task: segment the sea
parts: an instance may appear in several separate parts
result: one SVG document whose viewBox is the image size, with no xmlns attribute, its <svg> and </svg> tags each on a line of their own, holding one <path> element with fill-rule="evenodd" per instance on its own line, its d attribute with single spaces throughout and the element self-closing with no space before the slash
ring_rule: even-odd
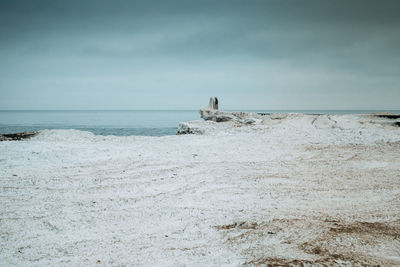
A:
<svg viewBox="0 0 400 267">
<path fill-rule="evenodd" d="M 36 131 L 46 129 L 73 129 L 92 132 L 97 135 L 106 135 L 127 136 L 131 135 L 148 136 L 156 136 L 175 135 L 180 122 L 201 120 L 198 110 L 11 110 L 4 110 L 0 112 L 0 134 L 5 134 L 29 131 Z M 378 110 L 243 110 L 247 111 L 261 113 L 284 113 L 291 112 L 309 114 L 362 114 L 378 112 Z M 400 110 L 389 110 L 388 112 L 399 114 Z"/>
</svg>

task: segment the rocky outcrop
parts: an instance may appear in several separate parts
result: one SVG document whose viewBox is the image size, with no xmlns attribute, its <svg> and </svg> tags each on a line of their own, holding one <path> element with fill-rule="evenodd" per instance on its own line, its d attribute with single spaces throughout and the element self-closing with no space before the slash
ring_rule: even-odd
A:
<svg viewBox="0 0 400 267">
<path fill-rule="evenodd" d="M 388 112 L 376 112 L 378 113 L 373 113 L 372 115 L 377 117 L 390 119 L 397 120 L 395 119 L 400 119 L 400 115 L 398 114 L 396 114 Z"/>
<path fill-rule="evenodd" d="M 203 118 L 205 120 L 211 120 L 217 122 L 221 122 L 233 120 L 236 118 L 229 112 L 214 110 L 204 109 L 200 109 L 199 111 L 201 118 Z"/>
<path fill-rule="evenodd" d="M 215 97 L 211 97 L 208 106 L 200 109 L 199 111 L 201 118 L 208 122 L 200 121 L 182 122 L 180 123 L 177 131 L 177 135 L 190 134 L 204 134 L 205 131 L 209 132 L 215 126 L 214 123 L 217 122 L 226 122 L 230 121 L 235 124 L 250 125 L 248 124 L 261 123 L 262 119 L 261 115 L 255 113 L 247 112 L 238 112 L 222 111 L 218 110 L 218 99 Z"/>
<path fill-rule="evenodd" d="M 0 141 L 6 141 L 21 140 L 28 139 L 38 134 L 38 132 L 23 132 L 19 133 L 9 134 L 4 134 L 0 135 Z"/>
<path fill-rule="evenodd" d="M 178 127 L 177 134 L 177 135 L 192 134 L 203 134 L 204 132 L 203 130 L 197 127 L 189 122 L 181 122 Z"/>
<path fill-rule="evenodd" d="M 260 115 L 255 113 L 245 112 L 236 112 L 222 111 L 218 110 L 218 99 L 215 97 L 211 97 L 208 106 L 199 110 L 200 116 L 205 120 L 209 120 L 217 122 L 234 121 L 245 124 L 251 124 L 256 122 L 260 119 Z"/>
<path fill-rule="evenodd" d="M 209 102 L 208 106 L 200 109 L 199 112 L 201 117 L 205 120 L 210 120 L 218 122 L 227 121 L 232 120 L 233 118 L 230 114 L 226 114 L 226 112 L 224 112 L 218 111 L 218 101 L 217 97 L 211 97 L 209 101 Z"/>
</svg>

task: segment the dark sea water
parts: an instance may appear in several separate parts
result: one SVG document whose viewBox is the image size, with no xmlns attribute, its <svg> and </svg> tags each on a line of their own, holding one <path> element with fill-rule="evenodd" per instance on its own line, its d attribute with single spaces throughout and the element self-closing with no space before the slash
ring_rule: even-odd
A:
<svg viewBox="0 0 400 267">
<path fill-rule="evenodd" d="M 83 110 L 65 111 L 0 111 L 0 134 L 13 133 L 27 131 L 33 131 L 45 129 L 74 129 L 92 132 L 99 135 L 115 135 L 120 136 L 133 135 L 154 136 L 175 135 L 179 122 L 195 120 L 199 120 L 200 116 L 197 110 L 129 110 L 123 111 L 101 110 L 81 111 Z M 378 112 L 375 110 L 251 110 L 252 112 L 271 113 L 296 112 L 310 114 L 357 114 Z M 395 113 L 400 113 L 400 111 L 389 111 Z"/>
</svg>

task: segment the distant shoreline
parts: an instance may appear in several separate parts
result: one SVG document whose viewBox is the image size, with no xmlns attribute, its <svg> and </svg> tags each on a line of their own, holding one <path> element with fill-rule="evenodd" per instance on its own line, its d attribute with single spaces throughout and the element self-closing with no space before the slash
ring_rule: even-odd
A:
<svg viewBox="0 0 400 267">
<path fill-rule="evenodd" d="M 346 112 L 350 112 L 347 114 L 357 114 L 358 111 L 361 114 L 381 112 L 387 112 L 400 113 L 400 109 L 224 109 L 225 111 L 250 112 L 258 112 L 281 113 L 301 113 L 303 114 L 308 113 L 319 112 L 323 112 L 323 114 L 337 114 L 346 114 Z M 0 112 L 197 112 L 199 109 L 120 109 L 122 110 L 114 109 L 51 109 L 6 109 L 4 110 L 0 110 Z"/>
<path fill-rule="evenodd" d="M 179 129 L 181 122 L 173 127 L 147 127 L 143 128 L 137 127 L 106 127 L 102 126 L 92 127 L 77 126 L 71 125 L 70 127 L 66 126 L 38 126 L 26 125 L 28 126 L 20 125 L 2 125 L 0 122 L 0 141 L 6 141 L 25 140 L 35 136 L 42 130 L 76 130 L 86 132 L 90 132 L 96 135 L 107 136 L 109 135 L 114 136 L 169 136 L 177 134 L 182 134 Z M 400 114 L 389 113 L 385 112 L 377 112 L 379 113 L 355 114 L 337 114 L 332 116 L 361 115 L 370 115 L 377 118 L 386 119 L 389 124 L 400 127 Z M 293 114 L 299 114 L 297 113 L 257 113 L 258 116 L 264 117 L 273 116 L 271 117 Z M 300 114 L 298 115 L 311 116 L 322 116 L 326 115 L 330 116 L 332 114 Z M 185 123 L 190 123 L 190 121 L 186 121 Z M 191 133 L 190 129 L 187 133 Z M 198 120 L 202 122 L 202 119 Z"/>
</svg>

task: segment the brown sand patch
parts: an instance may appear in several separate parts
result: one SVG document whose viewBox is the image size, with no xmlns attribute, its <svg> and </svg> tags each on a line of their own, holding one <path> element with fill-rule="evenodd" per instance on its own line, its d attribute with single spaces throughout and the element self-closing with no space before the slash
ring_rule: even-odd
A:
<svg viewBox="0 0 400 267">
<path fill-rule="evenodd" d="M 360 221 L 346 222 L 333 218 L 319 220 L 301 219 L 276 219 L 271 221 L 254 223 L 240 222 L 224 225 L 216 226 L 226 237 L 226 243 L 233 249 L 239 249 L 248 259 L 244 265 L 281 266 L 369 266 L 392 265 L 397 263 L 395 248 L 400 246 L 400 221 L 387 223 L 381 222 L 366 222 Z M 283 250 L 290 258 L 281 257 Z M 386 254 L 395 256 L 394 258 L 388 258 Z"/>
<path fill-rule="evenodd" d="M 377 222 L 356 222 L 352 223 L 343 225 L 337 224 L 334 227 L 330 228 L 330 232 L 338 234 L 351 234 L 366 235 L 364 234 L 373 235 L 382 235 L 391 236 L 396 239 L 400 239 L 400 226 L 392 226 L 385 223 Z"/>
<path fill-rule="evenodd" d="M 257 229 L 255 228 L 259 225 L 257 223 L 241 222 L 235 222 L 231 224 L 223 225 L 216 226 L 214 227 L 220 230 L 224 230 L 236 228 L 241 229 Z"/>
</svg>

